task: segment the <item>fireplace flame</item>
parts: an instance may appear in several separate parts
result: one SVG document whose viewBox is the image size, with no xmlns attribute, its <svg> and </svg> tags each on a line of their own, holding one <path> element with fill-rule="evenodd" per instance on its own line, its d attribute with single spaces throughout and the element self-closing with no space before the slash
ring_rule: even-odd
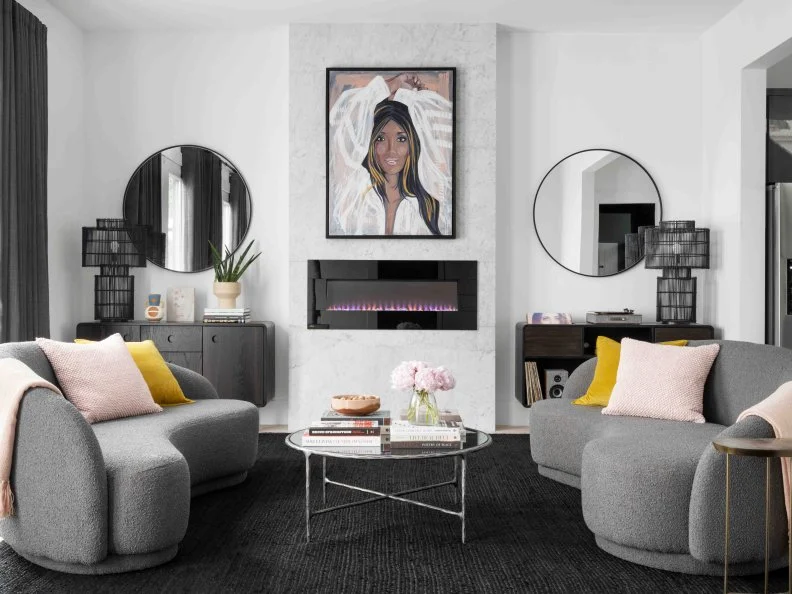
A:
<svg viewBox="0 0 792 594">
<path fill-rule="evenodd" d="M 383 311 L 412 312 L 451 312 L 458 311 L 457 307 L 453 305 L 433 303 L 401 302 L 370 302 L 368 303 L 344 303 L 331 305 L 327 307 L 327 311 L 370 311 L 374 312 Z"/>
</svg>

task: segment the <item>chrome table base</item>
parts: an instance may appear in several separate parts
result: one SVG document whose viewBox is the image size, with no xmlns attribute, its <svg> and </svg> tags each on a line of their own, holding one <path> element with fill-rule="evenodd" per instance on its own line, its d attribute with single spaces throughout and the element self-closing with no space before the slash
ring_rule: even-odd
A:
<svg viewBox="0 0 792 594">
<path fill-rule="evenodd" d="M 453 457 L 454 461 L 454 476 L 451 480 L 392 493 L 385 493 L 332 480 L 327 477 L 327 458 L 322 455 L 322 505 L 326 507 L 326 488 L 328 484 L 337 486 L 373 495 L 373 497 L 349 503 L 313 510 L 311 508 L 310 484 L 311 468 L 310 459 L 312 455 L 321 455 L 307 451 L 303 451 L 305 458 L 305 500 L 306 542 L 310 542 L 311 534 L 311 517 L 343 509 L 388 499 L 418 506 L 459 517 L 461 521 L 461 543 L 466 542 L 465 508 L 466 476 L 466 464 L 465 455 L 461 453 Z M 460 505 L 460 510 L 452 510 L 402 497 L 406 495 L 451 485 L 455 487 L 456 502 Z"/>
</svg>

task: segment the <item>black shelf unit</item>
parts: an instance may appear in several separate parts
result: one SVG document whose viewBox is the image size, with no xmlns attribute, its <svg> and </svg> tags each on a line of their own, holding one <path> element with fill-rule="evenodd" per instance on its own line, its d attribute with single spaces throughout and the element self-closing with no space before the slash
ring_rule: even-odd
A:
<svg viewBox="0 0 792 594">
<path fill-rule="evenodd" d="M 536 361 L 543 395 L 547 393 L 544 381 L 544 371 L 548 369 L 564 369 L 571 374 L 579 365 L 595 356 L 596 341 L 598 336 L 605 336 L 617 341 L 626 337 L 649 342 L 660 342 L 683 339 L 694 340 L 714 339 L 714 328 L 708 325 L 694 324 L 668 324 L 656 323 L 634 324 L 594 324 L 582 323 L 557 325 L 520 322 L 515 325 L 515 398 L 525 407 L 530 407 L 527 401 L 524 366 L 525 362 Z"/>
</svg>

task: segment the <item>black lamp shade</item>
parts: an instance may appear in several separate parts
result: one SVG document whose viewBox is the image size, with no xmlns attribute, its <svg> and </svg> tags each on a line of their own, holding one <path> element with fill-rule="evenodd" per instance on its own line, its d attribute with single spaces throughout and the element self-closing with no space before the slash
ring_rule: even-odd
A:
<svg viewBox="0 0 792 594">
<path fill-rule="evenodd" d="M 146 227 L 125 226 L 124 219 L 97 219 L 97 227 L 82 227 L 82 267 L 98 266 L 129 267 L 145 267 L 146 261 L 145 245 L 146 241 Z"/>
<path fill-rule="evenodd" d="M 709 229 L 695 228 L 695 221 L 662 221 L 659 227 L 650 227 L 645 230 L 645 267 L 657 269 L 680 268 L 697 268 L 706 269 L 710 268 L 709 239 Z"/>
</svg>

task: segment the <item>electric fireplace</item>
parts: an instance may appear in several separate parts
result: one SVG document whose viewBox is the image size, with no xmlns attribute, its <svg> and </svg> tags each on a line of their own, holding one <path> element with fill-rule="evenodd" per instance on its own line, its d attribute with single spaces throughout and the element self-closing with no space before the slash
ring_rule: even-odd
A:
<svg viewBox="0 0 792 594">
<path fill-rule="evenodd" d="M 308 265 L 308 329 L 378 329 L 401 330 L 477 330 L 477 261 L 427 261 L 309 260 Z"/>
</svg>

